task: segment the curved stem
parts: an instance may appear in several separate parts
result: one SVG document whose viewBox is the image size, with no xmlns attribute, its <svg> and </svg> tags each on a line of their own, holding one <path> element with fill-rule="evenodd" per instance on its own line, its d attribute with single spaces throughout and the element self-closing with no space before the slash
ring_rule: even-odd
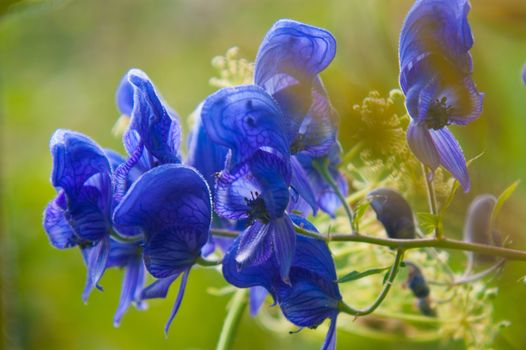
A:
<svg viewBox="0 0 526 350">
<path fill-rule="evenodd" d="M 365 235 L 358 233 L 350 233 L 346 234 L 338 233 L 328 235 L 324 235 L 296 226 L 295 228 L 296 232 L 318 239 L 328 242 L 356 242 L 365 243 L 389 247 L 395 249 L 402 249 L 406 250 L 410 249 L 430 247 L 455 250 L 470 251 L 485 254 L 503 257 L 509 260 L 526 261 L 526 251 L 518 250 L 483 244 L 472 243 L 446 238 L 438 239 L 434 238 L 408 239 L 399 239 L 383 238 Z M 216 235 L 230 237 L 236 237 L 241 233 L 238 231 L 212 229 L 212 233 Z"/>
<path fill-rule="evenodd" d="M 124 236 L 114 230 L 110 230 L 109 234 L 111 238 L 118 242 L 123 243 L 130 243 L 128 244 L 144 241 L 144 235 L 140 234 L 132 236 Z"/>
<path fill-rule="evenodd" d="M 232 343 L 236 333 L 242 317 L 243 312 L 248 304 L 248 289 L 238 289 L 232 298 L 230 303 L 228 306 L 229 309 L 222 328 L 219 340 L 216 347 L 216 350 L 226 350 L 231 349 Z"/>
<path fill-rule="evenodd" d="M 469 274 L 462 277 L 454 281 L 448 286 L 453 286 L 470 283 L 481 279 L 497 271 L 498 270 L 505 264 L 506 260 L 504 259 L 500 259 L 496 263 L 486 269 L 475 274 Z"/>
<path fill-rule="evenodd" d="M 221 260 L 217 261 L 210 261 L 200 256 L 196 259 L 196 263 L 199 265 L 207 267 L 213 266 L 217 266 L 222 264 L 222 262 Z"/>
<path fill-rule="evenodd" d="M 332 177 L 328 169 L 328 160 L 326 159 L 321 161 L 319 160 L 313 160 L 312 163 L 313 166 L 330 186 L 338 197 L 341 202 L 343 206 L 349 221 L 350 227 L 353 228 L 354 224 L 354 214 L 350 206 L 345 197 L 341 192 L 337 184 Z"/>
<path fill-rule="evenodd" d="M 433 181 L 429 179 L 428 174 L 430 171 L 430 169 L 422 164 L 423 175 L 424 177 L 427 189 L 427 194 L 430 213 L 437 217 L 438 213 L 438 207 L 436 197 L 435 189 L 433 183 Z M 442 240 L 443 236 L 440 226 L 439 222 L 435 228 L 435 237 Z"/>
<path fill-rule="evenodd" d="M 378 308 L 385 298 L 389 292 L 398 272 L 401 261 L 402 262 L 404 254 L 404 249 L 398 249 L 396 255 L 395 260 L 389 271 L 387 278 L 384 284 L 380 293 L 375 300 L 371 305 L 364 309 L 355 309 L 341 301 L 339 307 L 340 311 L 352 315 L 356 316 L 360 316 L 367 315 L 373 312 Z"/>
</svg>

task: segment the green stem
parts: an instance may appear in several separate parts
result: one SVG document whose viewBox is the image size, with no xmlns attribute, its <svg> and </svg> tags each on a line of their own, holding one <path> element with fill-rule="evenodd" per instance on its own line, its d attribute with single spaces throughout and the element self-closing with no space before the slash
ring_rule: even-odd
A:
<svg viewBox="0 0 526 350">
<path fill-rule="evenodd" d="M 438 207 L 437 203 L 435 190 L 434 186 L 433 181 L 429 179 L 428 174 L 430 171 L 430 169 L 422 164 L 422 169 L 427 189 L 428 204 L 430 211 L 434 216 L 438 216 Z M 438 240 L 443 238 L 442 230 L 440 228 L 440 224 L 439 222 L 435 228 L 435 236 Z"/>
<path fill-rule="evenodd" d="M 354 226 L 354 215 L 352 210 L 344 195 L 341 192 L 337 184 L 332 177 L 328 169 L 328 160 L 324 159 L 323 161 L 317 160 L 312 161 L 313 166 L 327 182 L 336 194 L 341 202 L 343 206 L 349 221 L 350 227 L 353 228 Z"/>
<path fill-rule="evenodd" d="M 205 267 L 216 266 L 221 265 L 222 263 L 222 261 L 212 261 L 204 259 L 202 256 L 199 256 L 196 260 L 196 262 L 197 264 Z"/>
<path fill-rule="evenodd" d="M 382 289 L 380 293 L 372 304 L 366 308 L 362 309 L 356 309 L 341 301 L 339 307 L 341 312 L 356 316 L 362 316 L 370 314 L 376 310 L 381 304 L 389 292 L 398 272 L 400 264 L 402 261 L 404 254 L 404 249 L 398 249 L 396 255 L 395 260 L 389 271 L 387 279 L 383 285 Z"/>
<path fill-rule="evenodd" d="M 114 230 L 110 230 L 110 237 L 117 241 L 121 243 L 136 243 L 144 240 L 144 235 L 140 234 L 132 236 L 124 236 Z"/>
<path fill-rule="evenodd" d="M 235 293 L 231 300 L 229 304 L 229 309 L 222 328 L 219 340 L 216 347 L 216 350 L 226 350 L 231 349 L 233 341 L 241 320 L 243 312 L 248 304 L 248 289 L 238 289 Z"/>
<path fill-rule="evenodd" d="M 433 238 L 409 239 L 399 239 L 383 238 L 354 233 L 346 234 L 336 233 L 328 235 L 324 235 L 296 226 L 295 228 L 296 232 L 318 239 L 328 242 L 356 242 L 365 243 L 389 247 L 395 249 L 404 249 L 404 250 L 429 247 L 467 251 L 503 257 L 509 260 L 526 261 L 526 251 L 506 248 L 482 244 L 472 243 L 446 238 L 439 239 Z M 216 235 L 230 237 L 236 237 L 242 232 L 238 231 L 222 230 L 212 229 L 212 233 Z"/>
</svg>

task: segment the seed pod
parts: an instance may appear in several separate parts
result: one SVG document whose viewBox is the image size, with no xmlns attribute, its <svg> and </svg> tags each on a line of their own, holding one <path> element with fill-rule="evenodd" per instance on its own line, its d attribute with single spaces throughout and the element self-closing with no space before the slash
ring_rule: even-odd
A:
<svg viewBox="0 0 526 350">
<path fill-rule="evenodd" d="M 414 239 L 416 236 L 413 214 L 411 208 L 405 199 L 396 191 L 386 188 L 381 188 L 373 191 L 368 194 L 367 197 L 376 213 L 378 219 L 383 225 L 387 233 L 390 238 L 405 239 Z"/>
<path fill-rule="evenodd" d="M 496 199 L 493 195 L 485 194 L 476 197 L 469 206 L 464 228 L 464 240 L 467 242 L 492 245 L 498 246 L 502 243 L 499 234 L 491 226 L 491 216 L 496 203 Z M 496 257 L 480 254 L 475 254 L 472 252 L 467 252 L 469 259 L 474 259 L 476 263 L 493 262 Z"/>
</svg>

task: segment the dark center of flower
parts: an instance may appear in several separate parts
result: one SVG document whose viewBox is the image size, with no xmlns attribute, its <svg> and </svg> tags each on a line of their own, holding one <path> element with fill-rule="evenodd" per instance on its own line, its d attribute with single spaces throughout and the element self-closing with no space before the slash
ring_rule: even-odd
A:
<svg viewBox="0 0 526 350">
<path fill-rule="evenodd" d="M 451 116 L 453 111 L 453 107 L 451 105 L 447 105 L 447 97 L 442 97 L 440 100 L 436 99 L 430 106 L 424 122 L 427 127 L 437 130 L 442 128 L 449 124 L 449 116 Z"/>
<path fill-rule="evenodd" d="M 270 217 L 266 208 L 265 203 L 263 199 L 257 191 L 253 192 L 251 190 L 250 194 L 251 198 L 244 197 L 246 203 L 249 208 L 248 213 L 249 217 L 249 221 L 252 222 L 257 219 L 258 219 L 264 223 L 268 223 L 270 221 Z"/>
<path fill-rule="evenodd" d="M 290 146 L 290 152 L 293 154 L 299 153 L 300 151 L 304 150 L 305 146 L 306 136 L 303 134 L 298 134 L 295 138 Z"/>
</svg>

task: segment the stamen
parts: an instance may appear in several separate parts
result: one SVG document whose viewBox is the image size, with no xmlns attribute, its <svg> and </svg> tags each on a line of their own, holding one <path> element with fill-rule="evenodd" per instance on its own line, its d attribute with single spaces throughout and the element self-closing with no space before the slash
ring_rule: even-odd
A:
<svg viewBox="0 0 526 350">
<path fill-rule="evenodd" d="M 249 217 L 249 221 L 252 222 L 257 219 L 264 223 L 268 223 L 270 221 L 270 217 L 266 208 L 265 203 L 263 199 L 257 191 L 250 191 L 250 198 L 244 197 L 245 202 L 249 208 L 248 213 Z"/>
<path fill-rule="evenodd" d="M 425 125 L 429 128 L 435 129 L 436 130 L 440 129 L 449 124 L 449 117 L 453 112 L 453 108 L 451 105 L 447 105 L 447 97 L 443 96 L 440 100 L 436 99 L 430 106 L 426 117 L 424 120 Z"/>
</svg>

